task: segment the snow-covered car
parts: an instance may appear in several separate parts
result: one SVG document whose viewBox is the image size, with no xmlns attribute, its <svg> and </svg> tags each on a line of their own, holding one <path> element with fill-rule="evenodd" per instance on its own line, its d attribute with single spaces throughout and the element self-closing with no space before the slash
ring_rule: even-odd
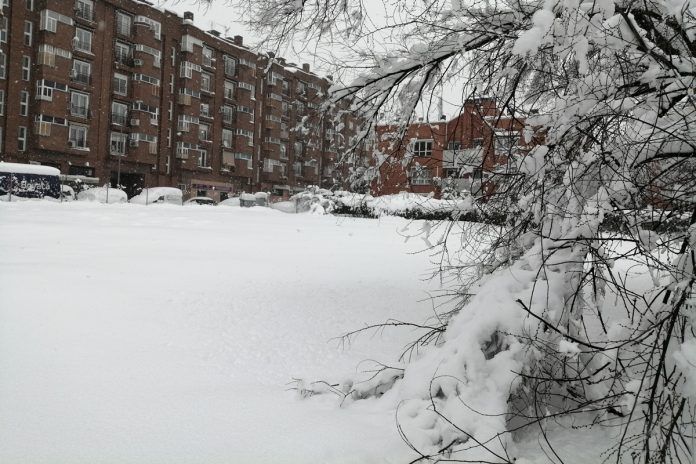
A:
<svg viewBox="0 0 696 464">
<path fill-rule="evenodd" d="M 146 205 L 151 204 L 172 204 L 181 205 L 183 202 L 183 193 L 180 189 L 172 187 L 154 187 L 152 188 L 145 188 L 137 195 L 129 199 L 130 203 Z"/>
<path fill-rule="evenodd" d="M 200 205 L 215 206 L 217 203 L 212 198 L 206 197 L 193 197 L 188 200 L 183 204 L 188 206 L 192 205 Z"/>
<path fill-rule="evenodd" d="M 246 193 L 242 193 L 239 198 L 240 198 L 240 206 L 245 207 L 251 207 L 256 206 L 257 202 L 256 196 L 253 194 Z"/>
<path fill-rule="evenodd" d="M 82 191 L 77 194 L 77 201 L 90 201 L 102 203 L 107 203 L 111 204 L 116 203 L 126 203 L 128 199 L 125 191 L 116 188 L 106 187 L 94 187 Z"/>
<path fill-rule="evenodd" d="M 222 201 L 217 205 L 221 206 L 230 206 L 237 207 L 241 206 L 241 201 L 239 197 L 231 197 L 233 198 L 228 198 Z"/>
</svg>

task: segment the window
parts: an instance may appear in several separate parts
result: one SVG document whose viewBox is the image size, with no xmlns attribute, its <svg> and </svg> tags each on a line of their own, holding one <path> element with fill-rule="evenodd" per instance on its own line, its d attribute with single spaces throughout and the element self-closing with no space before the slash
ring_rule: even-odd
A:
<svg viewBox="0 0 696 464">
<path fill-rule="evenodd" d="M 156 40 L 161 40 L 161 23 L 150 18 L 142 15 L 138 15 L 133 22 L 147 25 L 152 32 Z"/>
<path fill-rule="evenodd" d="M 37 81 L 37 86 L 36 99 L 39 100 L 52 101 L 53 92 L 53 88 L 44 81 Z"/>
<path fill-rule="evenodd" d="M 255 86 L 246 82 L 241 81 L 237 84 L 240 89 L 244 89 L 250 91 L 252 95 L 251 96 L 252 99 L 254 99 L 255 90 Z"/>
<path fill-rule="evenodd" d="M 128 109 L 127 105 L 119 102 L 113 101 L 111 109 L 112 120 L 112 124 L 115 124 L 125 126 L 127 121 Z"/>
<path fill-rule="evenodd" d="M 120 42 L 115 42 L 115 55 L 114 57 L 116 62 L 127 65 L 132 65 L 132 49 L 130 45 Z"/>
<path fill-rule="evenodd" d="M 294 164 L 293 162 L 293 167 L 294 175 L 297 177 L 301 177 L 302 175 L 302 163 L 300 162 L 295 162 Z"/>
<path fill-rule="evenodd" d="M 305 82 L 299 81 L 297 83 L 297 93 L 302 96 L 306 95 L 307 91 L 307 86 Z"/>
<path fill-rule="evenodd" d="M 33 23 L 30 21 L 25 21 L 24 30 L 24 34 L 23 38 L 24 40 L 24 45 L 28 46 L 32 46 L 33 30 Z"/>
<path fill-rule="evenodd" d="M 89 108 L 89 95 L 87 94 L 72 91 L 71 94 L 71 115 L 84 118 L 88 118 Z"/>
<path fill-rule="evenodd" d="M 34 7 L 34 0 L 26 0 L 25 5 L 26 5 L 26 9 L 30 11 L 33 11 Z"/>
<path fill-rule="evenodd" d="M 187 61 L 183 61 L 180 65 L 180 77 L 185 78 L 192 78 L 194 72 L 192 71 L 201 72 L 201 68 L 198 64 Z"/>
<path fill-rule="evenodd" d="M 28 114 L 29 100 L 29 92 L 23 90 L 21 91 L 20 92 L 20 116 L 27 116 Z"/>
<path fill-rule="evenodd" d="M 42 15 L 41 22 L 41 29 L 56 33 L 57 29 L 57 25 L 58 21 L 54 15 L 50 14 L 51 12 L 45 10 L 40 14 Z"/>
<path fill-rule="evenodd" d="M 199 140 L 204 141 L 209 141 L 210 139 L 210 126 L 206 124 L 200 124 L 199 122 Z"/>
<path fill-rule="evenodd" d="M 0 79 L 5 79 L 6 77 L 6 55 L 0 51 Z"/>
<path fill-rule="evenodd" d="M 204 117 L 211 117 L 210 109 L 210 105 L 206 103 L 201 103 L 200 108 L 200 115 Z"/>
<path fill-rule="evenodd" d="M 22 80 L 26 81 L 30 81 L 31 65 L 31 58 L 28 56 L 23 56 L 22 59 L 22 71 L 21 69 Z"/>
<path fill-rule="evenodd" d="M 5 94 L 4 90 L 0 90 L 0 116 L 4 115 L 5 113 Z"/>
<path fill-rule="evenodd" d="M 94 21 L 93 10 L 93 0 L 76 0 L 75 7 L 75 16 L 88 21 Z"/>
<path fill-rule="evenodd" d="M 474 138 L 472 141 L 472 147 L 474 148 L 478 148 L 483 146 L 483 138 Z"/>
<path fill-rule="evenodd" d="M 212 90 L 212 75 L 207 73 L 201 73 L 201 90 L 211 92 Z"/>
<path fill-rule="evenodd" d="M 226 75 L 231 76 L 235 76 L 236 74 L 236 64 L 237 64 L 235 59 L 229 56 L 225 55 L 224 58 L 224 70 Z"/>
<path fill-rule="evenodd" d="M 71 26 L 75 23 L 71 17 L 63 15 L 51 10 L 45 9 L 41 11 L 40 22 L 40 29 L 55 33 L 57 30 L 57 26 L 58 22 Z"/>
<path fill-rule="evenodd" d="M 126 96 L 128 92 L 128 77 L 125 75 L 115 73 L 113 80 L 113 92 L 118 95 Z"/>
<path fill-rule="evenodd" d="M 84 84 L 89 84 L 90 80 L 91 71 L 91 67 L 90 63 L 77 60 L 73 60 L 73 66 L 71 72 L 71 81 L 78 82 Z"/>
<path fill-rule="evenodd" d="M 224 147 L 232 147 L 233 145 L 233 139 L 234 133 L 230 130 L 226 129 L 222 129 L 222 143 Z"/>
<path fill-rule="evenodd" d="M 214 60 L 213 55 L 213 50 L 207 47 L 203 47 L 202 52 L 202 58 L 203 65 L 209 67 L 213 67 Z"/>
<path fill-rule="evenodd" d="M 209 160 L 207 154 L 207 150 L 203 149 L 199 149 L 198 166 L 201 167 L 210 167 L 209 164 Z"/>
<path fill-rule="evenodd" d="M 92 32 L 80 28 L 76 28 L 75 36 L 73 39 L 73 48 L 80 51 L 91 53 L 92 39 Z"/>
<path fill-rule="evenodd" d="M 87 148 L 87 133 L 88 129 L 86 126 L 76 125 L 69 125 L 69 147 L 83 149 Z"/>
<path fill-rule="evenodd" d="M 22 152 L 26 151 L 27 145 L 27 128 L 24 126 L 19 126 L 18 129 L 18 151 Z"/>
<path fill-rule="evenodd" d="M 235 97 L 235 85 L 233 82 L 229 81 L 225 81 L 224 86 L 224 98 L 233 100 Z"/>
<path fill-rule="evenodd" d="M 235 116 L 235 108 L 230 106 L 223 106 L 222 109 L 222 114 L 223 122 L 226 123 L 230 123 L 234 122 Z"/>
<path fill-rule="evenodd" d="M 7 16 L 3 16 L 1 17 L 0 18 L 0 43 L 7 43 L 8 29 L 8 18 Z"/>
<path fill-rule="evenodd" d="M 110 154 L 112 155 L 121 156 L 125 155 L 126 152 L 127 134 L 116 132 L 111 132 L 110 137 Z"/>
<path fill-rule="evenodd" d="M 131 16 L 121 12 L 116 12 L 116 33 L 125 36 L 131 36 L 131 30 L 132 20 Z"/>
<path fill-rule="evenodd" d="M 429 169 L 418 166 L 411 168 L 411 181 L 410 181 L 412 185 L 430 185 L 432 182 L 432 175 Z"/>
<path fill-rule="evenodd" d="M 288 159 L 287 146 L 285 143 L 281 143 L 280 146 L 280 158 L 283 159 Z"/>
<path fill-rule="evenodd" d="M 242 161 L 246 161 L 247 165 L 247 168 L 251 168 L 252 155 L 247 153 L 243 153 L 237 152 L 235 153 L 234 154 L 234 159 Z"/>
<path fill-rule="evenodd" d="M 413 156 L 422 157 L 428 157 L 432 156 L 432 148 L 433 140 L 418 140 L 413 143 L 412 148 Z"/>
</svg>

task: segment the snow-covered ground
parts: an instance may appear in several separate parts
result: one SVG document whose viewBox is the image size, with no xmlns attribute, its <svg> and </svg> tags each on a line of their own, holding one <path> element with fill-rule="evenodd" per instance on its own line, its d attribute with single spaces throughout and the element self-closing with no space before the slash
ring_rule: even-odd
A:
<svg viewBox="0 0 696 464">
<path fill-rule="evenodd" d="M 341 409 L 330 395 L 301 401 L 286 385 L 293 377 L 339 379 L 367 357 L 390 361 L 409 338 L 409 332 L 364 336 L 343 350 L 332 338 L 348 330 L 392 317 L 421 320 L 432 311 L 425 292 L 436 288 L 436 283 L 424 280 L 430 266 L 428 254 L 411 254 L 424 246 L 421 240 L 405 241 L 400 235 L 408 222 L 398 218 L 370 220 L 289 214 L 264 208 L 187 207 L 34 202 L 0 204 L 0 463 L 338 463 L 402 462 L 409 452 L 398 436 L 393 415 L 370 400 Z"/>
</svg>

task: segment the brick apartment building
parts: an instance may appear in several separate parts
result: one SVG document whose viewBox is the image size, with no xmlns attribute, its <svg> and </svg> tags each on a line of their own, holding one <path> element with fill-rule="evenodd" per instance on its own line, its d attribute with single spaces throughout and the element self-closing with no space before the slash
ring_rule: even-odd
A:
<svg viewBox="0 0 696 464">
<path fill-rule="evenodd" d="M 183 18 L 143 0 L 0 0 L 0 160 L 54 166 L 63 174 L 94 183 L 122 184 L 130 196 L 145 186 L 178 186 L 188 195 L 206 195 L 220 200 L 235 192 L 271 191 L 277 195 L 287 195 L 307 185 L 333 186 L 338 180 L 334 163 L 341 149 L 354 135 L 359 121 L 347 111 L 334 110 L 331 117 L 319 111 L 332 80 L 313 73 L 307 63 L 298 67 L 272 55 L 256 54 L 246 47 L 241 36 L 223 37 L 217 31 L 204 31 L 193 25 L 193 13 L 185 13 Z"/>
<path fill-rule="evenodd" d="M 509 161 L 525 147 L 520 137 L 525 121 L 505 115 L 498 109 L 494 100 L 489 98 L 478 98 L 466 101 L 459 115 L 453 119 L 434 122 L 418 122 L 409 125 L 403 130 L 393 125 L 380 125 L 376 127 L 376 147 L 380 157 L 377 169 L 378 175 L 372 185 L 373 192 L 379 195 L 392 194 L 404 191 L 415 193 L 440 195 L 443 188 L 448 186 L 486 196 L 492 193 L 498 176 L 508 168 Z"/>
</svg>

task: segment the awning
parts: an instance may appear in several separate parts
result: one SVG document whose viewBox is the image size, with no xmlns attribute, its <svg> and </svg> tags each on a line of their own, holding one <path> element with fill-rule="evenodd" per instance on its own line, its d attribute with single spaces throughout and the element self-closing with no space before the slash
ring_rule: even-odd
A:
<svg viewBox="0 0 696 464">
<path fill-rule="evenodd" d="M 290 191 L 291 189 L 292 188 L 288 185 L 273 185 L 273 189 L 280 190 L 286 190 Z"/>
</svg>

